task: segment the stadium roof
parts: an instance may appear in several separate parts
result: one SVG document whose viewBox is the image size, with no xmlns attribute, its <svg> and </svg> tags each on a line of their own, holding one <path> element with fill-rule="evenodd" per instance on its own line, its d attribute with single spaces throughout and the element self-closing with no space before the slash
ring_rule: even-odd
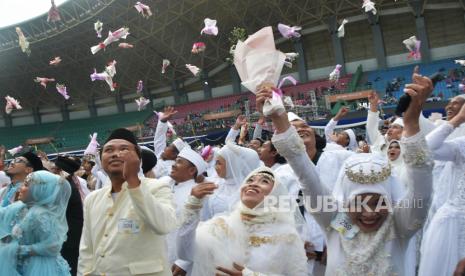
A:
<svg viewBox="0 0 465 276">
<path fill-rule="evenodd" d="M 362 0 L 182 0 L 142 0 L 152 8 L 153 16 L 147 19 L 142 17 L 134 8 L 135 0 L 75 0 L 66 2 L 59 6 L 62 20 L 55 23 L 47 23 L 47 14 L 41 15 L 19 25 L 30 43 L 31 53 L 29 57 L 20 50 L 14 25 L 0 29 L 0 95 L 4 96 L 8 94 L 20 100 L 23 108 L 27 109 L 45 106 L 61 106 L 65 100 L 55 90 L 55 83 L 50 84 L 46 90 L 32 80 L 36 77 L 53 77 L 59 82 L 67 85 L 71 98 L 70 102 L 88 102 L 92 99 L 115 97 L 112 93 L 135 94 L 137 80 L 143 80 L 146 87 L 153 91 L 169 91 L 173 81 L 186 82 L 192 81 L 192 74 L 186 69 L 185 64 L 194 64 L 212 74 L 226 67 L 225 59 L 229 56 L 230 44 L 228 40 L 230 32 L 234 27 L 243 27 L 250 34 L 267 25 L 275 26 L 280 22 L 290 25 L 298 25 L 306 29 L 328 23 L 326 19 L 335 15 L 338 21 L 346 17 L 358 15 L 364 16 L 361 6 Z M 114 44 L 92 56 L 90 47 L 97 44 L 106 37 L 109 30 L 114 31 L 124 26 L 129 27 L 130 34 L 125 42 L 136 45 L 133 49 L 122 49 Z M 117 60 L 115 80 L 119 86 L 116 92 L 110 92 L 105 82 L 91 82 L 89 76 L 95 67 L 99 72 L 113 59 Z M 201 36 L 200 31 L 204 25 L 203 21 L 207 17 L 218 20 L 219 36 Z M 402 7 L 408 7 L 407 0 L 376 0 L 378 10 Z M 192 44 L 199 41 L 206 43 L 207 48 L 204 54 L 196 55 L 191 53 Z M 97 39 L 94 29 L 94 23 L 98 20 L 103 22 L 103 39 Z M 171 65 L 165 74 L 161 74 L 162 59 L 170 59 Z M 60 56 L 63 61 L 56 67 L 48 66 L 48 62 L 56 56 Z M 429 0 L 428 3 L 442 3 L 451 1 Z"/>
</svg>

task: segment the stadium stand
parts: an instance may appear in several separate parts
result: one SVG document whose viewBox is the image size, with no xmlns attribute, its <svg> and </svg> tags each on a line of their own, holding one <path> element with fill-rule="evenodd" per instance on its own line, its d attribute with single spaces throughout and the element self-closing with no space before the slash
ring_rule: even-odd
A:
<svg viewBox="0 0 465 276">
<path fill-rule="evenodd" d="M 99 140 L 104 140 L 109 131 L 117 126 L 132 127 L 141 139 L 153 136 L 158 118 L 149 109 L 142 112 L 131 112 L 85 119 L 72 120 L 68 122 L 48 123 L 7 128 L 0 128 L 0 133 L 8 134 L 0 136 L 0 143 L 9 148 L 25 143 L 28 138 L 52 137 L 55 141 L 50 144 L 30 145 L 36 148 L 50 152 L 79 149 L 85 147 L 88 141 L 88 135 L 94 132 L 99 132 Z M 361 65 L 354 74 L 343 76 L 335 86 L 326 79 L 322 79 L 283 88 L 284 95 L 291 97 L 296 105 L 305 107 L 311 104 L 309 91 L 315 91 L 319 107 L 323 106 L 325 95 L 348 93 L 361 90 L 373 89 L 383 95 L 388 107 L 396 103 L 397 99 L 403 94 L 402 88 L 404 84 L 410 81 L 412 71 L 416 64 L 367 72 L 363 72 Z M 217 131 L 226 130 L 234 122 L 234 118 L 224 118 L 216 120 L 206 121 L 202 119 L 204 114 L 238 110 L 244 114 L 248 100 L 249 113 L 253 113 L 255 108 L 255 97 L 251 92 L 246 92 L 176 106 L 177 113 L 174 118 L 173 123 L 178 134 L 184 136 L 192 136 Z M 426 64 L 421 64 L 421 73 L 428 76 L 438 71 L 446 76 L 445 80 L 438 83 L 432 96 L 432 101 L 445 101 L 459 93 L 458 84 L 462 82 L 465 75 L 464 70 L 451 59 L 447 59 Z M 157 111 L 161 111 L 165 103 L 156 106 Z M 319 112 L 325 117 L 329 117 L 329 112 Z M 304 118 L 313 119 L 306 114 Z"/>
</svg>

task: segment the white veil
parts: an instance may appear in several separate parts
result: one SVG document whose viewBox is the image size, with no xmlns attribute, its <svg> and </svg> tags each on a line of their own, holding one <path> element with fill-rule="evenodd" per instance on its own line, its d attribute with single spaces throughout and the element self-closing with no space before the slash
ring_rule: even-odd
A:
<svg viewBox="0 0 465 276">
<path fill-rule="evenodd" d="M 241 184 L 244 180 L 246 176 L 250 174 L 252 171 L 260 166 L 260 160 L 257 152 L 251 149 L 243 147 L 237 145 L 232 142 L 227 142 L 225 146 L 224 146 L 218 151 L 217 156 L 220 156 L 225 159 L 226 163 L 226 180 L 232 180 L 232 183 L 239 188 Z"/>
<path fill-rule="evenodd" d="M 216 267 L 221 266 L 232 270 L 234 262 L 243 265 L 247 263 L 247 259 L 246 252 L 249 245 L 249 231 L 246 229 L 254 226 L 252 225 L 263 225 L 271 230 L 269 232 L 280 232 L 293 233 L 298 237 L 299 235 L 296 229 L 295 213 L 301 216 L 295 205 L 290 207 L 287 205 L 286 200 L 278 200 L 282 197 L 286 199 L 290 198 L 287 189 L 282 185 L 277 180 L 273 171 L 266 167 L 260 167 L 249 174 L 243 181 L 244 185 L 247 179 L 257 174 L 262 173 L 270 174 L 274 179 L 273 190 L 266 196 L 274 199 L 266 201 L 266 199 L 253 208 L 248 208 L 240 201 L 236 206 L 233 212 L 228 215 L 224 215 L 216 217 L 202 224 L 197 228 L 196 235 L 196 248 L 192 276 L 215 275 Z M 286 262 L 287 258 L 283 254 L 283 259 L 274 261 Z M 241 219 L 241 214 L 251 218 L 245 220 Z"/>
</svg>

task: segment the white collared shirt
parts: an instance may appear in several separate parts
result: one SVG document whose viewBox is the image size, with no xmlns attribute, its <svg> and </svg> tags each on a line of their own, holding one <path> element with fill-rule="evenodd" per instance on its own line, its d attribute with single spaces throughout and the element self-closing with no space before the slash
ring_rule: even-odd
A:
<svg viewBox="0 0 465 276">
<path fill-rule="evenodd" d="M 167 182 L 147 178 L 143 178 L 139 187 L 130 189 L 125 182 L 114 201 L 111 195 L 112 186 L 107 186 L 88 195 L 84 203 L 84 225 L 81 238 L 78 271 L 78 275 L 135 275 L 139 274 L 150 275 L 172 275 L 166 259 L 166 250 L 164 236 L 176 227 L 177 222 L 172 192 Z"/>
</svg>

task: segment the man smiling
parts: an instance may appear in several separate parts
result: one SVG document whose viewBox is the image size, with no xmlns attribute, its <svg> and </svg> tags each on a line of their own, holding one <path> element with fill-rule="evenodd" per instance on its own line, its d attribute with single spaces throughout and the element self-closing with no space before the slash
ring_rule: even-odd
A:
<svg viewBox="0 0 465 276">
<path fill-rule="evenodd" d="M 27 152 L 22 155 L 12 160 L 7 169 L 6 173 L 11 179 L 11 183 L 7 186 L 0 190 L 0 201 L 2 208 L 7 206 L 15 201 L 15 196 L 22 183 L 28 174 L 34 171 L 43 170 L 42 162 L 38 156 L 31 152 Z"/>
<path fill-rule="evenodd" d="M 141 274 L 154 276 L 163 275 L 171 275 L 166 258 L 166 249 L 164 241 L 164 236 L 176 227 L 176 217 L 172 194 L 167 182 L 148 178 L 139 179 L 138 174 L 141 162 L 140 149 L 133 134 L 125 129 L 117 129 L 112 133 L 103 146 L 101 155 L 103 168 L 111 180 L 111 184 L 89 195 L 86 199 L 84 205 L 84 226 L 81 239 L 78 271 L 78 275 L 137 275 Z"/>
</svg>

